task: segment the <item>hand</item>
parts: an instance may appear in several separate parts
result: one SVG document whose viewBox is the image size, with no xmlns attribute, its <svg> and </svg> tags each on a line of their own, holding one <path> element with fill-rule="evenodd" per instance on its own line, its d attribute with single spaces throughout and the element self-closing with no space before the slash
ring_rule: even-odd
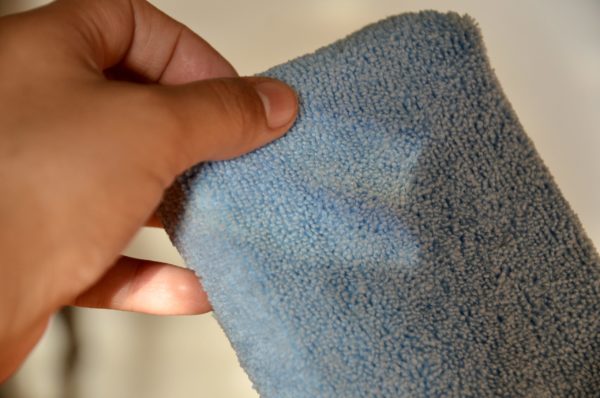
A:
<svg viewBox="0 0 600 398">
<path fill-rule="evenodd" d="M 49 317 L 63 305 L 78 305 L 164 314 L 185 314 L 207 312 L 211 307 L 194 273 L 177 267 L 119 256 L 132 237 L 152 216 L 164 192 L 178 174 L 200 161 L 226 159 L 241 155 L 280 137 L 292 124 L 298 108 L 294 91 L 281 83 L 266 78 L 237 78 L 233 67 L 197 35 L 142 0 L 61 0 L 31 12 L 0 18 L 0 179 L 2 186 L 0 213 L 4 228 L 0 231 L 0 382 L 15 370 L 43 333 Z"/>
</svg>

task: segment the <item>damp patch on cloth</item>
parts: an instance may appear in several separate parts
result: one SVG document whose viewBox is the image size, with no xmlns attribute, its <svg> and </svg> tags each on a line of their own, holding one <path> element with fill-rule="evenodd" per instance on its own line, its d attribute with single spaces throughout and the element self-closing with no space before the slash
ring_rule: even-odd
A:
<svg viewBox="0 0 600 398">
<path fill-rule="evenodd" d="M 296 123 L 285 137 L 238 159 L 200 164 L 181 175 L 166 194 L 160 212 L 165 228 L 186 262 L 201 278 L 217 317 L 237 353 L 240 362 L 262 397 L 287 397 L 592 396 L 600 390 L 600 263 L 597 253 L 519 123 L 488 62 L 480 32 L 470 17 L 429 11 L 400 15 L 375 23 L 327 47 L 274 68 L 262 74 L 283 80 L 298 90 L 300 109 Z"/>
</svg>

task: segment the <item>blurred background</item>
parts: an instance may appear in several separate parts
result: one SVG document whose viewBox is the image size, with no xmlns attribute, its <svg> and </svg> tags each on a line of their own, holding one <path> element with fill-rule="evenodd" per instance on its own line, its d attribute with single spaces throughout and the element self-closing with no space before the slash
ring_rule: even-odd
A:
<svg viewBox="0 0 600 398">
<path fill-rule="evenodd" d="M 600 30 L 600 4 L 599 0 L 559 1 L 506 1 L 500 2 L 458 1 L 346 0 L 250 0 L 152 0 L 153 4 L 189 26 L 211 43 L 244 75 L 254 74 L 330 43 L 367 24 L 393 14 L 424 9 L 452 10 L 470 14 L 479 22 L 492 64 L 522 123 L 597 247 L 600 247 Z M 157 317 L 98 310 L 69 309 L 53 320 L 43 340 L 18 373 L 0 388 L 0 398 L 110 398 L 257 397 L 243 371 L 239 368 L 234 352 L 212 316 L 178 317 Z M 182 261 L 162 230 L 145 228 L 133 241 L 126 254 L 182 265 Z M 0 0 L 0 15 L 20 11 L 47 3 L 42 0 Z"/>
</svg>

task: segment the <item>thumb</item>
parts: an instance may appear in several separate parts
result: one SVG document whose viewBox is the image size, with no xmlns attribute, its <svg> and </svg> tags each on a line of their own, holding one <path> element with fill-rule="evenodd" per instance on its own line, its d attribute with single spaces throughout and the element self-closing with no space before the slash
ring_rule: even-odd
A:
<svg viewBox="0 0 600 398">
<path fill-rule="evenodd" d="M 161 122 L 154 125 L 151 129 L 159 128 L 163 131 L 151 135 L 161 140 L 160 147 L 168 151 L 155 155 L 173 157 L 169 163 L 175 166 L 173 177 L 195 164 L 204 161 L 229 159 L 254 150 L 281 136 L 291 127 L 297 114 L 298 102 L 295 92 L 287 85 L 277 80 L 266 78 L 252 77 L 248 78 L 225 78 L 200 81 L 180 86 L 152 86 L 147 88 L 156 92 L 160 106 L 157 110 Z"/>
</svg>

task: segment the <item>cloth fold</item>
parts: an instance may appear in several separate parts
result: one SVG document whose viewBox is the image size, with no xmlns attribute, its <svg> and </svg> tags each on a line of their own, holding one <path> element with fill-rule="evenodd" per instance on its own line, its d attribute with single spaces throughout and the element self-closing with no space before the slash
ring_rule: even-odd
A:
<svg viewBox="0 0 600 398">
<path fill-rule="evenodd" d="M 400 15 L 383 20 L 329 46 L 269 70 L 264 75 L 282 79 L 297 89 L 301 106 L 297 122 L 285 137 L 239 159 L 201 164 L 183 174 L 168 191 L 159 211 L 168 233 L 188 265 L 200 275 L 216 315 L 260 395 L 266 397 L 592 396 L 600 392 L 600 259 L 521 126 L 488 63 L 479 31 L 471 17 L 427 11 Z"/>
</svg>

